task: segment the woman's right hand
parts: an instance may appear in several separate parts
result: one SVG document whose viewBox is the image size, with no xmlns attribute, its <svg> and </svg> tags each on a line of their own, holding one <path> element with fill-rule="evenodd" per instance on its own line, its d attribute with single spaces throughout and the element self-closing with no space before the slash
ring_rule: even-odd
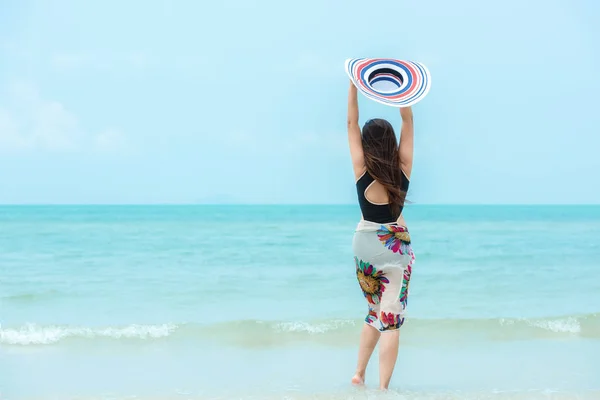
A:
<svg viewBox="0 0 600 400">
<path fill-rule="evenodd" d="M 412 121 L 413 118 L 412 107 L 408 106 L 410 107 L 401 107 L 400 110 L 400 114 L 403 121 Z"/>
</svg>

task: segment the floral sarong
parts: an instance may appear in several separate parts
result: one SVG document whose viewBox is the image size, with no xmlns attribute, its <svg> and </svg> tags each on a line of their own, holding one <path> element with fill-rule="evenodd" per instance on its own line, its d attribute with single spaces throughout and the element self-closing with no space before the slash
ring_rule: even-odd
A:
<svg viewBox="0 0 600 400">
<path fill-rule="evenodd" d="M 410 236 L 406 227 L 395 224 L 382 224 L 361 220 L 356 229 L 353 240 L 353 250 L 355 257 L 356 273 L 358 281 L 368 305 L 368 313 L 365 319 L 366 323 L 382 332 L 399 329 L 404 322 L 413 263 L 415 258 L 411 245 Z"/>
</svg>

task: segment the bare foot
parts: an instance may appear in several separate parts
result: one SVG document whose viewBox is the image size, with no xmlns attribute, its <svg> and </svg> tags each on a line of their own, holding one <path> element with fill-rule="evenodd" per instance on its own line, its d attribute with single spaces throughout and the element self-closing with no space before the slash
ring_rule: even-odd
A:
<svg viewBox="0 0 600 400">
<path fill-rule="evenodd" d="M 355 374 L 352 379 L 351 381 L 353 385 L 364 385 L 364 376 L 362 376 L 359 374 Z"/>
</svg>

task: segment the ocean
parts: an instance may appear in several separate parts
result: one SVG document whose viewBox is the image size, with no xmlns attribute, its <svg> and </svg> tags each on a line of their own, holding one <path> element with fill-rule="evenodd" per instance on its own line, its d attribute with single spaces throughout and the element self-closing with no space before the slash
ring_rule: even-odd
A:
<svg viewBox="0 0 600 400">
<path fill-rule="evenodd" d="M 353 232 L 360 217 L 358 206 L 4 206 L 0 207 L 0 399 L 408 399 L 600 399 L 600 206 L 443 206 L 407 205 L 405 214 L 416 256 L 397 366 L 388 393 L 378 392 L 377 350 L 366 375 L 367 388 L 353 388 L 349 383 L 354 371 L 359 333 L 368 308 L 356 280 L 351 244 Z"/>
</svg>

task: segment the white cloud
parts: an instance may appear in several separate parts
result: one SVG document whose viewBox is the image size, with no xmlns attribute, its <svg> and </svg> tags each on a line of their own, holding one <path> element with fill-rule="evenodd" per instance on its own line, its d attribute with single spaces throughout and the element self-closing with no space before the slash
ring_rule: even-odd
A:
<svg viewBox="0 0 600 400">
<path fill-rule="evenodd" d="M 150 57 L 146 54 L 142 52 L 134 52 L 128 55 L 127 54 L 126 60 L 128 64 L 134 67 L 138 68 L 142 68 L 147 67 L 150 62 Z"/>
<path fill-rule="evenodd" d="M 29 141 L 18 134 L 18 126 L 11 114 L 6 109 L 0 108 L 0 149 L 21 149 L 29 146 Z"/>
<path fill-rule="evenodd" d="M 116 129 L 109 128 L 94 137 L 94 147 L 98 150 L 104 152 L 116 152 L 121 151 L 125 149 L 127 144 L 126 139 L 122 132 Z"/>
<path fill-rule="evenodd" d="M 89 55 L 81 54 L 56 54 L 52 56 L 51 61 L 52 66 L 58 69 L 63 70 L 75 69 L 84 66 L 92 61 L 91 57 Z"/>
<path fill-rule="evenodd" d="M 27 59 L 32 57 L 32 53 L 28 46 L 19 45 L 17 41 L 9 39 L 0 40 L 0 51 L 8 53 L 11 58 L 25 58 Z"/>
<path fill-rule="evenodd" d="M 285 153 L 291 155 L 301 155 L 308 151 L 326 151 L 332 154 L 338 154 L 347 151 L 347 137 L 345 131 L 321 132 L 302 132 L 286 133 L 284 137 L 267 137 L 264 135 L 242 131 L 235 131 L 230 133 L 219 136 L 218 143 L 223 146 L 231 147 L 252 153 L 261 153 L 270 152 Z M 264 145 L 267 143 L 274 143 L 278 143 L 275 145 Z"/>
<path fill-rule="evenodd" d="M 32 116 L 34 125 L 32 131 L 32 140 L 43 147 L 52 150 L 75 150 L 78 146 L 78 122 L 76 117 L 67 110 L 61 103 L 53 101 L 40 101 Z"/>
<path fill-rule="evenodd" d="M 77 117 L 60 102 L 53 100 L 47 100 L 42 97 L 35 86 L 22 83 L 14 83 L 8 93 L 6 105 L 0 105 L 0 151 L 34 150 L 57 151 L 73 151 L 87 149 L 106 151 L 117 150 L 124 141 L 123 134 L 114 129 L 108 130 L 96 136 L 91 138 L 83 133 Z"/>
<path fill-rule="evenodd" d="M 150 66 L 152 59 L 148 54 L 138 51 L 133 51 L 124 53 L 55 53 L 50 58 L 50 64 L 55 70 L 66 72 L 79 69 L 92 69 L 105 71 L 119 69 L 124 67 L 128 67 L 136 69 L 142 69 Z"/>
</svg>

